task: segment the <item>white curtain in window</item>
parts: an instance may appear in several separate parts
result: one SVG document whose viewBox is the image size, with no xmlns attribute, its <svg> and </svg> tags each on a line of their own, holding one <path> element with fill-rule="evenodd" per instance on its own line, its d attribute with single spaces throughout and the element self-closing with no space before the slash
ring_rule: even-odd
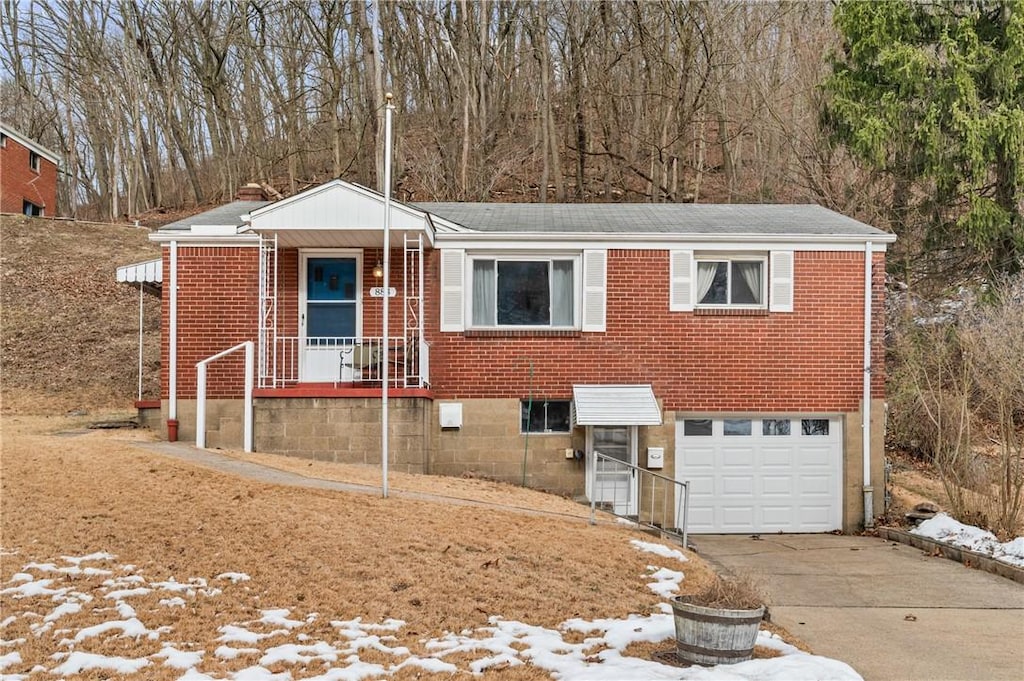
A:
<svg viewBox="0 0 1024 681">
<path fill-rule="evenodd" d="M 476 326 L 493 326 L 496 322 L 496 289 L 495 260 L 473 260 L 473 286 L 472 323 Z"/>
<path fill-rule="evenodd" d="M 753 297 L 754 303 L 761 304 L 761 262 L 739 262 L 734 264 L 741 277 L 751 292 Z"/>
<path fill-rule="evenodd" d="M 573 315 L 573 261 L 553 261 L 552 266 L 551 297 L 551 326 L 572 326 L 574 322 Z"/>
<path fill-rule="evenodd" d="M 718 263 L 716 262 L 700 262 L 698 265 L 698 276 L 697 280 L 698 290 L 696 299 L 699 304 L 709 292 L 714 281 Z"/>
</svg>

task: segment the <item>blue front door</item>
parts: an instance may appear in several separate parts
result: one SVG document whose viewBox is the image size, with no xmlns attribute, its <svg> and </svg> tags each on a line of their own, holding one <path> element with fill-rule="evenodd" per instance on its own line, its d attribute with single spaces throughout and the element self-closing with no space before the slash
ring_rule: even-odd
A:
<svg viewBox="0 0 1024 681">
<path fill-rule="evenodd" d="M 305 257 L 304 308 L 301 313 L 303 355 L 300 380 L 308 382 L 320 382 L 346 380 L 341 374 L 341 352 L 356 343 L 359 332 L 358 322 L 360 294 L 359 259 L 355 257 Z"/>
</svg>

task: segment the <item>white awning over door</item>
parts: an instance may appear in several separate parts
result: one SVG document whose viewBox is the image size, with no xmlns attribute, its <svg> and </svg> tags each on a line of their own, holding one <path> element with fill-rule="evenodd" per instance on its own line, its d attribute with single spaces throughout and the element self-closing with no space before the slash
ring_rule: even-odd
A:
<svg viewBox="0 0 1024 681">
<path fill-rule="evenodd" d="M 651 385 L 573 385 L 572 421 L 575 425 L 592 426 L 619 426 L 644 425 L 653 426 L 662 424 L 662 415 Z"/>
</svg>

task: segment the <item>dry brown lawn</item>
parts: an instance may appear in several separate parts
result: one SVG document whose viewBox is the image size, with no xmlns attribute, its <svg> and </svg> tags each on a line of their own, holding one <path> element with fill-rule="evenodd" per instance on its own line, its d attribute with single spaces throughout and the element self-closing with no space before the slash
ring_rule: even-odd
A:
<svg viewBox="0 0 1024 681">
<path fill-rule="evenodd" d="M 18 411 L 26 413 L 89 409 L 112 404 L 130 407 L 137 393 L 138 290 L 116 282 L 116 267 L 159 257 L 160 247 L 148 241 L 149 230 L 126 225 L 79 222 L 5 215 L 0 216 L 0 371 L 2 378 L 2 410 L 7 413 Z M 147 398 L 158 395 L 159 345 L 159 298 L 145 295 L 144 391 Z"/>
<path fill-rule="evenodd" d="M 395 617 L 408 623 L 396 635 L 400 644 L 424 654 L 422 640 L 485 625 L 491 615 L 554 628 L 568 618 L 616 618 L 654 612 L 661 599 L 646 587 L 647 564 L 684 570 L 683 592 L 699 591 L 712 573 L 696 555 L 684 564 L 637 551 L 628 540 L 651 538 L 619 525 L 590 525 L 582 518 L 542 516 L 479 506 L 292 488 L 242 480 L 143 451 L 137 441 L 151 437 L 143 431 L 82 431 L 83 419 L 6 415 L 3 420 L 0 581 L 5 585 L 30 561 L 62 564 L 61 557 L 107 551 L 118 557 L 107 568 L 130 564 L 150 582 L 201 577 L 224 591 L 219 596 L 194 598 L 183 608 L 160 607 L 161 591 L 128 599 L 148 628 L 172 627 L 159 641 L 105 636 L 89 639 L 89 651 L 135 658 L 158 652 L 163 642 L 189 643 L 205 650 L 218 675 L 254 664 L 252 656 L 222 662 L 211 659 L 220 626 L 258 620 L 260 609 L 288 607 L 296 620 L 318 612 L 317 619 L 301 630 L 318 641 L 338 638 L 328 622 L 360 617 L 371 623 Z M 33 635 L 28 626 L 39 618 L 19 617 L 3 630 L 3 638 L 28 640 L 20 649 L 23 662 L 4 671 L 15 674 L 41 663 L 51 668 L 61 635 Z M 569 501 L 489 483 L 444 479 L 446 492 L 464 498 L 501 496 L 506 504 L 528 506 L 542 497 L 561 510 Z M 0 595 L 3 616 L 53 609 L 46 597 L 19 599 Z M 72 631 L 116 617 L 84 607 L 80 613 L 65 615 L 55 626 Z M 55 577 L 83 593 L 100 588 L 105 577 Z M 548 678 L 544 671 L 529 666 L 487 673 L 502 678 Z M 143 672 L 145 679 L 176 679 L 182 671 L 153 665 Z M 252 580 L 235 584 L 214 578 L 224 572 L 245 572 Z M 291 669 L 297 678 L 325 670 L 321 663 Z M 388 662 L 386 654 L 362 651 L 362 661 Z M 421 485 L 396 475 L 395 489 Z M 110 672 L 88 672 L 80 678 L 110 678 Z M 408 667 L 398 677 L 416 677 L 417 669 Z M 306 462 L 280 461 L 282 467 Z"/>
<path fill-rule="evenodd" d="M 397 491 L 431 495 L 446 498 L 492 504 L 504 507 L 589 519 L 590 508 L 563 497 L 519 487 L 506 483 L 468 477 L 464 478 L 420 475 L 391 471 L 388 476 L 389 488 Z M 380 487 L 382 479 L 381 467 L 308 460 L 301 458 L 259 453 L 248 453 L 232 450 L 220 450 L 219 453 L 241 460 L 318 479 Z"/>
</svg>

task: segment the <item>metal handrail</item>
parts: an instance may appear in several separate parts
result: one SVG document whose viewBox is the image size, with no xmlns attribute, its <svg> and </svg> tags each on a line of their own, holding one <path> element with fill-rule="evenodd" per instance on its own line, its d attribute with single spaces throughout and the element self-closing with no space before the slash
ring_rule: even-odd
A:
<svg viewBox="0 0 1024 681">
<path fill-rule="evenodd" d="M 615 511 L 613 502 L 611 510 L 604 509 L 616 517 L 627 518 L 635 522 L 638 527 L 646 526 L 664 533 L 681 537 L 682 546 L 686 547 L 688 542 L 689 481 L 680 481 L 604 454 L 594 451 L 592 455 L 594 460 L 589 472 L 591 477 L 590 524 L 596 524 L 599 468 L 598 464 L 603 461 L 612 463 L 622 472 L 626 470 L 639 476 L 637 483 L 638 496 L 643 496 L 639 491 L 644 489 L 642 482 L 645 476 L 651 480 L 649 499 L 649 519 L 646 523 L 642 518 L 639 505 L 641 500 L 637 499 L 637 513 L 635 518 Z M 674 528 L 664 521 L 664 514 L 669 507 L 666 502 L 669 485 L 675 486 L 674 521 L 679 525 Z M 656 516 L 655 505 L 656 498 L 655 489 L 658 480 L 665 482 L 662 494 L 662 521 L 660 525 L 655 523 Z"/>
<path fill-rule="evenodd" d="M 215 354 L 197 363 L 196 426 L 196 448 L 204 448 L 206 441 L 206 386 L 207 364 L 224 357 L 240 349 L 245 349 L 245 359 L 243 431 L 243 448 L 245 452 L 253 452 L 253 423 L 254 353 L 254 341 L 246 341 L 237 345 Z"/>
</svg>

